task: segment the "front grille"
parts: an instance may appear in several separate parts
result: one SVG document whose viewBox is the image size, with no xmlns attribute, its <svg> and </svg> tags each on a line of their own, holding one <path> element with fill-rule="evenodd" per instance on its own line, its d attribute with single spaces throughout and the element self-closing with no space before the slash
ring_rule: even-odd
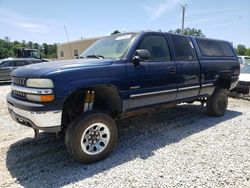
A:
<svg viewBox="0 0 250 188">
<path fill-rule="evenodd" d="M 22 100 L 26 100 L 26 93 L 18 91 L 12 91 L 13 96 L 18 99 Z"/>
<path fill-rule="evenodd" d="M 26 78 L 20 77 L 12 77 L 12 84 L 14 85 L 21 86 L 23 86 L 21 87 L 26 86 Z M 26 100 L 26 93 L 14 90 L 12 90 L 12 95 L 16 98 L 22 100 Z"/>
<path fill-rule="evenodd" d="M 26 84 L 26 78 L 16 77 L 12 77 L 12 83 L 15 85 L 25 86 Z"/>
<path fill-rule="evenodd" d="M 17 91 L 13 91 L 13 94 L 16 96 L 22 97 L 26 97 L 26 94 L 23 92 Z"/>
</svg>

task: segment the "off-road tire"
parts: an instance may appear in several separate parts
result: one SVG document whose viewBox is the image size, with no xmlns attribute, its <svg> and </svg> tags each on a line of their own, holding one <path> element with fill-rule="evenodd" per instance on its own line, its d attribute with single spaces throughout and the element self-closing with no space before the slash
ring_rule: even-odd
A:
<svg viewBox="0 0 250 188">
<path fill-rule="evenodd" d="M 228 96 L 225 89 L 220 88 L 216 88 L 213 93 L 212 96 L 208 97 L 207 101 L 206 102 L 207 114 L 211 116 L 218 117 L 223 116 L 226 111 L 228 103 Z"/>
</svg>

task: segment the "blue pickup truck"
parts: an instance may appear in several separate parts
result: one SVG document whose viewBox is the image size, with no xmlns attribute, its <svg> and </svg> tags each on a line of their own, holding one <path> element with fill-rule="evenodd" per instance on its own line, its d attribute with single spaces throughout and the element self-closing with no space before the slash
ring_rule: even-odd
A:
<svg viewBox="0 0 250 188">
<path fill-rule="evenodd" d="M 140 109 L 157 107 L 164 105 L 176 104 L 186 102 L 200 101 L 206 105 L 208 115 L 215 116 L 222 116 L 226 112 L 228 101 L 227 92 L 237 86 L 240 69 L 240 64 L 231 43 L 225 41 L 187 36 L 160 32 L 141 32 L 139 33 L 126 33 L 109 36 L 101 39 L 84 51 L 78 59 L 44 63 L 22 67 L 12 72 L 12 90 L 7 97 L 8 108 L 12 118 L 19 123 L 31 127 L 35 130 L 40 130 L 65 134 L 65 143 L 68 151 L 77 160 L 83 163 L 90 163 L 98 161 L 106 157 L 112 150 L 118 140 L 118 133 L 115 120 Z"/>
</svg>

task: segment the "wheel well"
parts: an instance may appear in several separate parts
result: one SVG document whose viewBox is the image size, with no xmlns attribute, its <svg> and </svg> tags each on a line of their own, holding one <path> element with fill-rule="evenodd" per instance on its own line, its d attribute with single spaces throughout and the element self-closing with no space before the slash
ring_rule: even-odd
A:
<svg viewBox="0 0 250 188">
<path fill-rule="evenodd" d="M 216 87 L 217 87 L 229 90 L 231 85 L 231 80 L 230 76 L 225 75 L 225 76 L 220 77 L 217 81 L 216 83 Z"/>
<path fill-rule="evenodd" d="M 83 113 L 84 105 L 84 101 L 86 93 L 86 91 L 94 91 L 95 95 L 95 97 L 93 105 L 93 110 L 102 111 L 104 111 L 110 114 L 113 118 L 115 117 L 122 112 L 122 101 L 115 86 L 111 85 L 96 85 L 96 86 L 85 88 L 80 89 L 72 93 L 65 99 L 63 107 L 62 120 L 62 127 L 65 128 L 70 122 L 81 114 Z"/>
</svg>

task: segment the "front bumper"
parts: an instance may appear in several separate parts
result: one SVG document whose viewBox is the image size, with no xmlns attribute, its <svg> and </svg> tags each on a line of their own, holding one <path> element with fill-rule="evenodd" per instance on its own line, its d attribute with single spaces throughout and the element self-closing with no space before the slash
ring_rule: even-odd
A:
<svg viewBox="0 0 250 188">
<path fill-rule="evenodd" d="M 61 130 L 62 111 L 59 107 L 59 109 L 49 108 L 48 107 L 41 104 L 37 104 L 21 101 L 16 102 L 17 99 L 13 98 L 10 93 L 7 97 L 8 110 L 13 120 L 23 125 L 31 127 L 48 132 L 60 132 Z M 24 103 L 21 105 L 20 107 L 20 103 Z M 30 106 L 35 105 L 32 107 Z"/>
</svg>

